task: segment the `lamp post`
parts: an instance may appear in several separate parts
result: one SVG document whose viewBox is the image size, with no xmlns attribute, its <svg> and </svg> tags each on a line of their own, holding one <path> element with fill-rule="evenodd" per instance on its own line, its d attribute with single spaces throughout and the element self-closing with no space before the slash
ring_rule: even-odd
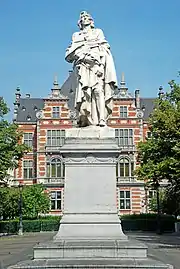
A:
<svg viewBox="0 0 180 269">
<path fill-rule="evenodd" d="M 157 207 L 157 234 L 162 234 L 161 223 L 161 216 L 160 201 L 160 195 L 159 190 L 160 192 L 160 186 L 159 182 L 157 182 L 155 187 L 156 191 Z M 163 88 L 161 85 L 159 88 L 159 89 L 158 97 L 161 101 L 164 95 Z"/>
<path fill-rule="evenodd" d="M 19 185 L 19 194 L 20 192 L 19 201 L 19 229 L 18 233 L 19 235 L 23 235 L 23 229 L 22 214 L 22 209 L 23 205 L 22 192 L 23 186 L 21 182 Z"/>
<path fill-rule="evenodd" d="M 157 205 L 157 234 L 161 234 L 162 233 L 161 226 L 161 216 L 160 203 L 159 190 L 160 186 L 158 182 L 156 185 L 156 191 Z"/>
</svg>

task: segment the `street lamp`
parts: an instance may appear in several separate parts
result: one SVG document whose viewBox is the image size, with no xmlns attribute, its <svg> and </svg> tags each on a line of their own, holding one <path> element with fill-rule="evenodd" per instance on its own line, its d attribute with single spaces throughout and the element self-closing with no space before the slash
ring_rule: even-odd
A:
<svg viewBox="0 0 180 269">
<path fill-rule="evenodd" d="M 19 229 L 18 233 L 19 235 L 23 235 L 23 228 L 22 215 L 22 211 L 23 203 L 22 194 L 23 184 L 21 183 L 19 183 L 19 195 L 20 193 L 19 200 Z"/>
<path fill-rule="evenodd" d="M 161 215 L 160 202 L 159 191 L 160 185 L 158 182 L 156 185 L 156 192 L 157 206 L 157 234 L 162 234 L 161 225 Z"/>
</svg>

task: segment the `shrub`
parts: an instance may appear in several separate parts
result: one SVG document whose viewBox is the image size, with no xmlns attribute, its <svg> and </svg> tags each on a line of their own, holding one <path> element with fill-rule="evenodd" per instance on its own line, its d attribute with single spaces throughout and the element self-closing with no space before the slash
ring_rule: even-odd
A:
<svg viewBox="0 0 180 269">
<path fill-rule="evenodd" d="M 45 220 L 41 221 L 41 231 L 57 231 L 59 228 L 59 222 L 61 222 L 57 219 L 56 221 L 55 219 L 50 221 L 49 220 Z"/>
<path fill-rule="evenodd" d="M 39 219 L 33 220 L 23 220 L 23 231 L 26 232 L 31 232 L 50 231 L 56 231 L 59 229 L 60 217 L 56 217 L 44 218 L 44 217 Z M 0 233 L 4 233 L 13 234 L 18 233 L 19 227 L 19 220 L 15 219 L 17 220 L 1 221 L 0 222 Z"/>
<path fill-rule="evenodd" d="M 123 230 L 130 231 L 138 231 L 136 230 L 143 231 L 156 231 L 157 229 L 157 214 L 135 214 L 131 215 L 123 215 L 121 218 L 122 226 Z M 161 215 L 161 228 L 162 232 L 173 232 L 174 230 L 175 217 L 168 215 Z"/>
<path fill-rule="evenodd" d="M 123 215 L 121 218 L 122 226 L 123 230 L 128 231 L 156 231 L 157 229 L 157 214 L 134 214 L 132 215 Z M 34 220 L 23 220 L 23 231 L 26 232 L 30 232 L 51 231 L 57 231 L 59 227 L 60 217 L 58 216 L 47 216 Z M 13 234 L 17 233 L 19 228 L 19 221 L 20 220 L 16 219 L 14 220 L 4 221 L 0 221 L 0 233 L 4 233 Z M 162 215 L 161 218 L 161 228 L 162 232 L 173 232 L 174 230 L 175 217 L 167 215 Z"/>
<path fill-rule="evenodd" d="M 3 233 L 14 234 L 18 231 L 19 225 L 19 221 L 17 220 L 10 220 L 8 221 L 0 221 L 0 233 Z"/>
</svg>

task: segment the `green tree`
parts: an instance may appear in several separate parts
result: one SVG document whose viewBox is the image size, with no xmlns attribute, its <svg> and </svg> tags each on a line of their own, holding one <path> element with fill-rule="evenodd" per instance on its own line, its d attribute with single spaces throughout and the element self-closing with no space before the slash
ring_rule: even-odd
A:
<svg viewBox="0 0 180 269">
<path fill-rule="evenodd" d="M 177 217 L 180 213 L 180 205 L 179 192 L 175 192 L 174 190 L 174 186 L 169 185 L 166 189 L 163 202 L 163 212 L 169 214 L 173 215 Z"/>
<path fill-rule="evenodd" d="M 151 137 L 147 139 L 143 142 L 139 143 L 138 148 L 138 156 L 139 166 L 136 171 L 137 178 L 144 180 L 154 189 L 159 190 L 159 184 L 163 179 L 167 179 L 170 184 L 171 192 L 180 202 L 180 85 L 176 83 L 173 79 L 169 84 L 170 88 L 169 92 L 163 94 L 160 90 L 159 97 L 155 103 L 155 107 L 149 119 L 149 129 L 151 133 Z"/>
<path fill-rule="evenodd" d="M 9 219 L 13 219 L 18 216 L 19 208 L 19 195 L 18 188 L 5 187 L 1 187 L 0 190 L 0 215 L 3 219 L 4 220 Z"/>
<path fill-rule="evenodd" d="M 23 202 L 22 206 L 23 210 L 23 216 L 27 218 L 37 218 L 39 214 L 44 213 L 48 213 L 49 211 L 50 205 L 50 201 L 48 193 L 46 193 L 44 188 L 42 185 L 36 184 L 35 185 L 29 186 L 24 186 L 22 192 Z M 1 187 L 0 190 L 0 215 L 3 219 L 4 220 L 9 219 L 13 219 L 19 217 L 19 212 L 20 192 L 19 188 L 15 187 Z"/>
<path fill-rule="evenodd" d="M 160 190 L 159 194 L 159 198 L 160 212 L 176 216 L 177 217 L 180 213 L 180 203 L 178 198 L 177 200 L 177 195 L 172 191 L 171 184 L 164 189 L 165 190 Z M 157 204 L 157 196 L 156 194 L 150 199 L 149 206 L 150 210 L 154 212 L 156 212 L 158 211 Z"/>
<path fill-rule="evenodd" d="M 5 118 L 6 114 L 10 111 L 9 110 L 3 98 L 1 96 L 0 101 L 0 184 L 3 185 L 8 185 L 8 183 L 9 171 L 14 169 L 18 167 L 18 162 L 29 149 L 26 145 L 19 143 L 21 139 L 22 135 L 22 133 L 18 131 L 18 127 L 17 125 L 13 123 L 9 123 Z"/>
<path fill-rule="evenodd" d="M 149 209 L 154 212 L 157 212 L 158 211 L 157 202 L 157 193 L 155 193 L 155 195 L 150 199 L 149 204 Z M 159 208 L 161 213 L 167 213 L 163 211 L 165 211 L 164 205 L 165 197 L 165 192 L 164 190 L 160 190 L 159 193 L 159 202 L 160 208 Z"/>
<path fill-rule="evenodd" d="M 23 199 L 23 215 L 27 217 L 25 218 L 37 218 L 39 214 L 44 213 L 48 213 L 50 208 L 50 201 L 48 193 L 46 193 L 44 188 L 43 185 L 39 184 L 33 184 L 35 185 L 27 186 L 23 187 L 23 193 L 22 191 Z"/>
</svg>

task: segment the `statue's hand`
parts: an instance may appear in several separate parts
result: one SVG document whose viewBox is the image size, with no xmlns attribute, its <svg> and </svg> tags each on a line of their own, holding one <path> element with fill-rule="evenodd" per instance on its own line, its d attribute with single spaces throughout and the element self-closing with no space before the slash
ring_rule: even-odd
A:
<svg viewBox="0 0 180 269">
<path fill-rule="evenodd" d="M 102 77 L 104 72 L 104 68 L 103 65 L 100 65 L 97 70 L 96 73 L 98 77 Z"/>
<path fill-rule="evenodd" d="M 96 74 L 97 74 L 98 77 L 102 77 L 103 76 L 103 72 L 101 70 L 97 70 Z"/>
<path fill-rule="evenodd" d="M 93 65 L 95 62 L 94 56 L 93 58 L 91 55 L 87 54 L 84 58 L 84 62 L 88 64 Z"/>
</svg>

